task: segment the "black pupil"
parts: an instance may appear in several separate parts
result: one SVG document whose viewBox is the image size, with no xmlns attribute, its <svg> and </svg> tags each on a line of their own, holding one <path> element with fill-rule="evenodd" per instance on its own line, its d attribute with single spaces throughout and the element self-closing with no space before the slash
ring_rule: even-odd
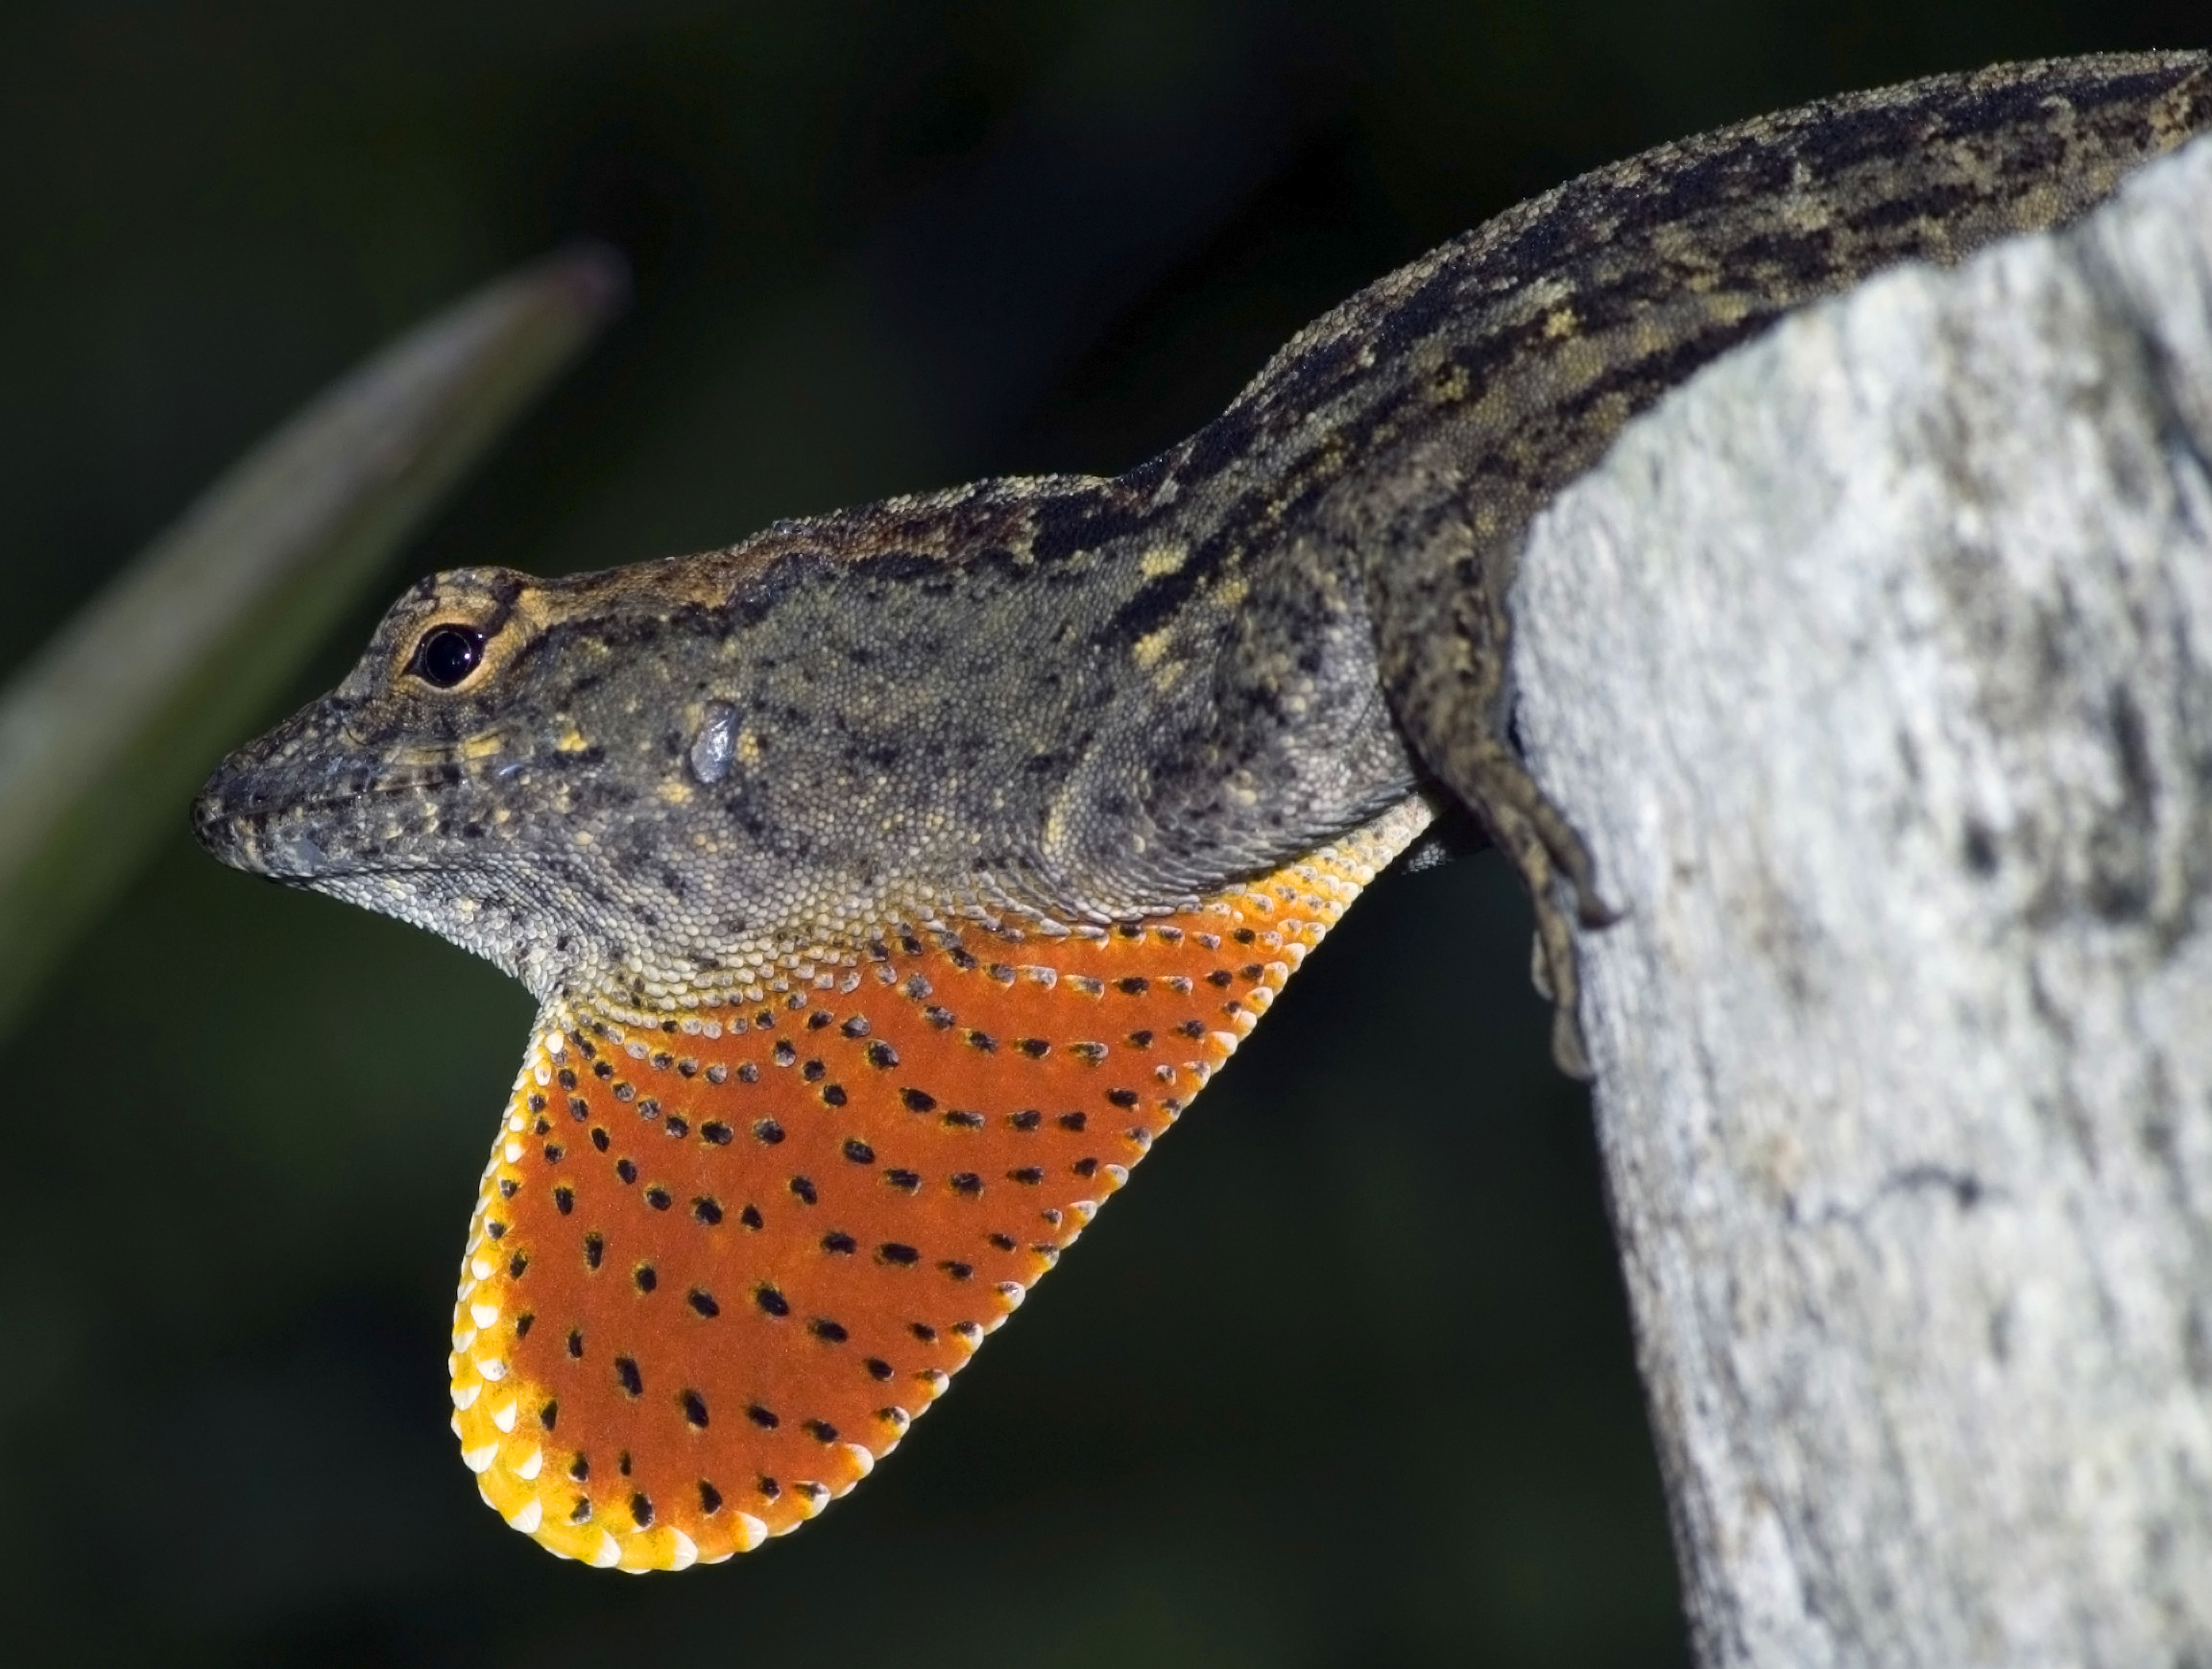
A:
<svg viewBox="0 0 2212 1669">
<path fill-rule="evenodd" d="M 416 669 L 424 680 L 439 689 L 451 689 L 466 679 L 480 662 L 485 640 L 482 634 L 468 628 L 442 624 L 428 632 L 421 641 L 416 658 Z"/>
</svg>

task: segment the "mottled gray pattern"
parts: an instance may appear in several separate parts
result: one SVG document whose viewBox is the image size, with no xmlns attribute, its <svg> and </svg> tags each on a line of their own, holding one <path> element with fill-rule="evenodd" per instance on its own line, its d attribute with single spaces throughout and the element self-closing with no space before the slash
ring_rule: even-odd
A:
<svg viewBox="0 0 2212 1669">
<path fill-rule="evenodd" d="M 983 910 L 1080 927 L 1181 907 L 1228 877 L 1267 869 L 1373 818 L 1412 792 L 1413 767 L 1385 714 L 1354 577 L 1287 586 L 1288 569 L 1238 562 L 1155 617 L 1143 595 L 1186 553 L 1173 537 L 1183 523 L 1114 482 L 1002 483 L 780 527 L 733 550 L 556 582 L 482 569 L 435 576 L 400 601 L 346 684 L 226 766 L 202 804 L 202 830 L 232 860 L 420 922 L 515 970 L 541 995 L 593 990 L 639 1007 L 682 1004 L 785 955 L 866 938 L 892 922 Z M 467 623 L 486 638 L 484 664 L 452 690 L 435 689 L 413 668 L 417 644 L 439 623 Z M 1278 662 L 1252 641 L 1258 629 L 1294 651 Z"/>
<path fill-rule="evenodd" d="M 1563 869 L 1589 918 L 1600 915 L 1580 844 L 1522 771 L 1503 732 L 1504 585 L 1529 516 L 1659 393 L 1791 305 L 1908 256 L 1949 260 L 2002 234 L 2071 217 L 2138 162 L 2212 122 L 2212 73 L 2187 53 L 2018 65 L 1815 105 L 1647 154 L 1529 202 L 1373 286 L 1298 335 L 1223 415 L 1184 444 L 1121 477 L 994 482 L 780 526 L 730 550 L 556 582 L 488 569 L 439 575 L 402 598 L 341 689 L 225 763 L 197 808 L 201 836 L 227 860 L 418 921 L 512 968 L 541 994 L 591 989 L 644 1006 L 685 1002 L 772 958 L 933 912 L 1011 910 L 1070 927 L 1166 908 L 1312 850 L 1418 790 L 1421 760 L 1475 809 L 1535 887 L 1563 1059 L 1575 1062 L 1574 965 L 1551 879 Z M 424 629 L 453 619 L 486 631 L 485 665 L 450 691 L 407 670 Z M 725 774 L 693 768 L 714 703 L 737 724 Z"/>
</svg>

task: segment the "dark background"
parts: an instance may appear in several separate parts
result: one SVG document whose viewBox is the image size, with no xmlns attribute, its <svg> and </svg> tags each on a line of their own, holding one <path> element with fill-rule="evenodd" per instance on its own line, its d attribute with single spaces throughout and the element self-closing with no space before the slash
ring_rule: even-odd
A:
<svg viewBox="0 0 2212 1669">
<path fill-rule="evenodd" d="M 868 1487 L 800 1536 L 721 1568 L 636 1582 L 554 1561 L 482 1508 L 446 1430 L 445 1337 L 463 1228 L 530 1012 L 520 989 L 420 932 L 222 871 L 192 849 L 178 836 L 54 980 L 0 1062 L 0 1654 L 17 1661 L 928 1664 L 1670 1664 L 1684 1661 L 1672 1569 L 1582 1094 L 1550 1073 L 1527 969 L 1527 912 L 1492 856 L 1386 884 L 1364 902 L 1133 1188 Z M 0 672 L 12 665 L 243 448 L 397 327 L 572 232 L 614 237 L 637 262 L 639 304 L 405 559 L 409 571 L 488 561 L 556 572 L 728 543 L 771 518 L 998 472 L 1119 470 L 1196 425 L 1298 325 L 1361 283 L 1524 195 L 1646 144 L 1821 93 L 2016 56 L 2203 41 L 2199 4 L 1578 0 L 909 4 L 886 0 L 12 5 L 0 13 Z M 396 572 L 291 698 L 334 680 L 402 575 Z"/>
</svg>

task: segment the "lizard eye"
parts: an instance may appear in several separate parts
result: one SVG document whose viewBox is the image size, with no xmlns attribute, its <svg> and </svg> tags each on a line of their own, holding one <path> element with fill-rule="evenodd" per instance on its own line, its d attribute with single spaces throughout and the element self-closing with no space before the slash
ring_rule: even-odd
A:
<svg viewBox="0 0 2212 1669">
<path fill-rule="evenodd" d="M 463 682 L 480 665 L 486 641 L 485 634 L 469 627 L 448 623 L 431 627 L 419 641 L 408 669 L 435 688 L 448 690 Z"/>
</svg>

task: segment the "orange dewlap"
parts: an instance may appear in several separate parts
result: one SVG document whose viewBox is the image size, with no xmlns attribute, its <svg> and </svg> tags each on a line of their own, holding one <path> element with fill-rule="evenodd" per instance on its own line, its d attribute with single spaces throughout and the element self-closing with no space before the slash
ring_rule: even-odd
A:
<svg viewBox="0 0 2212 1669">
<path fill-rule="evenodd" d="M 1175 916 L 1060 937 L 964 924 L 895 931 L 850 955 L 808 957 L 779 991 L 647 1025 L 551 1007 L 541 1017 L 480 1193 L 459 1289 L 450 1366 L 457 1435 L 486 1501 L 557 1555 L 637 1571 L 719 1560 L 796 1527 L 864 1477 L 1069 1245 L 1231 1052 L 1355 895 L 1428 821 L 1411 802 L 1327 850 Z"/>
</svg>

